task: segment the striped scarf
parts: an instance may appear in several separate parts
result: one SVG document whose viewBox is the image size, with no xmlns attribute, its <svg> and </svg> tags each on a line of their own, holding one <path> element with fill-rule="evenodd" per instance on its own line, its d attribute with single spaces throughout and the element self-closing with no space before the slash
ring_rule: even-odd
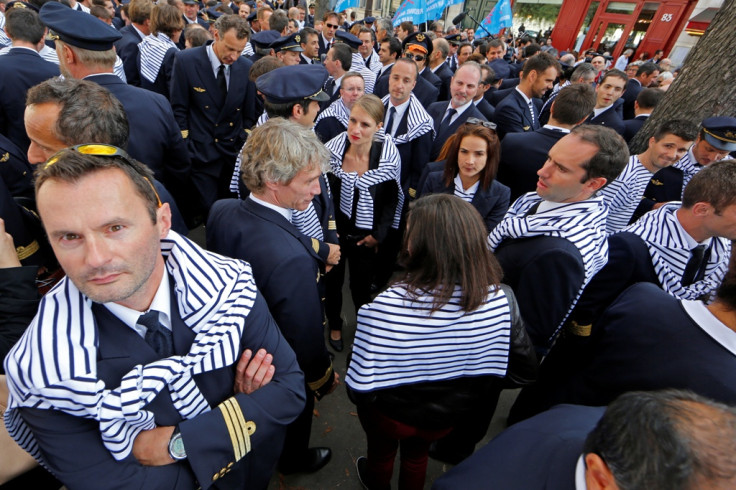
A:
<svg viewBox="0 0 736 490">
<path fill-rule="evenodd" d="M 433 299 L 431 295 L 412 296 L 404 285 L 396 284 L 359 309 L 352 358 L 346 376 L 346 384 L 355 391 L 365 392 L 408 384 L 446 380 L 463 377 L 490 375 L 503 377 L 507 373 L 511 323 L 509 306 L 506 296 L 500 288 L 490 290 L 485 302 L 476 310 L 468 312 L 460 307 L 461 291 L 457 286 L 448 304 L 431 314 Z"/>
<path fill-rule="evenodd" d="M 692 151 L 692 146 L 685 155 L 677 162 L 672 166 L 677 168 L 683 172 L 683 183 L 681 193 L 681 199 L 684 194 L 684 190 L 686 186 L 695 174 L 703 168 L 696 160 Z"/>
<path fill-rule="evenodd" d="M 470 187 L 466 192 L 463 187 L 462 180 L 458 172 L 454 179 L 454 195 L 469 203 L 471 203 L 479 187 L 480 182 L 479 181 Z"/>
<path fill-rule="evenodd" d="M 360 54 L 357 52 L 352 54 L 351 72 L 352 70 L 361 74 L 364 80 L 365 94 L 372 94 L 374 91 L 375 84 L 377 77 L 376 73 L 375 73 L 365 66 L 365 62 Z"/>
<path fill-rule="evenodd" d="M 173 277 L 179 311 L 185 324 L 197 334 L 188 354 L 161 359 L 146 365 L 137 365 L 122 377 L 121 386 L 108 391 L 96 373 L 97 335 L 91 300 L 83 295 L 68 278 L 64 278 L 42 300 L 38 314 L 22 338 L 8 355 L 6 363 L 7 378 L 10 395 L 5 421 L 10 435 L 39 461 L 43 460 L 36 441 L 16 409 L 23 407 L 58 410 L 71 415 L 99 421 L 102 441 L 117 461 L 129 456 L 138 432 L 155 428 L 154 414 L 143 408 L 162 391 L 168 388 L 172 402 L 183 418 L 190 419 L 211 409 L 192 376 L 233 365 L 238 360 L 240 339 L 257 291 L 250 267 L 246 262 L 222 257 L 203 250 L 188 240 L 172 231 L 160 244 L 167 272 Z M 61 343 L 54 340 L 60 338 L 67 340 Z"/>
<path fill-rule="evenodd" d="M 407 119 L 407 132 L 401 135 L 394 135 L 393 140 L 395 145 L 405 144 L 431 131 L 434 135 L 435 130 L 433 120 L 413 93 L 410 96 L 410 102 L 407 110 L 408 114 Z M 382 98 L 382 102 L 386 108 L 391 95 L 387 95 Z"/>
<path fill-rule="evenodd" d="M 241 54 L 241 56 L 245 56 L 246 57 L 251 56 L 255 54 L 252 47 L 250 42 L 247 42 Z"/>
<path fill-rule="evenodd" d="M 171 49 L 179 50 L 175 43 L 169 37 L 162 33 L 157 34 L 159 35 L 150 34 L 143 39 L 138 45 L 140 53 L 140 72 L 142 76 L 152 83 L 156 81 L 164 58 L 167 52 Z"/>
<path fill-rule="evenodd" d="M 603 198 L 609 208 L 606 229 L 609 234 L 619 231 L 626 227 L 631 219 L 644 194 L 646 188 L 652 177 L 652 173 L 642 164 L 636 155 L 632 155 L 628 163 L 618 177 L 605 187 L 599 191 L 598 195 Z"/>
<path fill-rule="evenodd" d="M 681 281 L 687 264 L 691 256 L 691 251 L 684 231 L 677 221 L 676 212 L 680 207 L 680 202 L 672 202 L 646 214 L 635 223 L 623 230 L 638 235 L 648 247 L 654 268 L 662 289 L 678 299 L 695 300 L 711 293 L 719 286 L 727 270 L 731 249 L 731 242 L 725 238 L 713 237 L 710 248 L 710 256 L 706 266 L 704 278 L 688 286 L 682 286 Z"/>
<path fill-rule="evenodd" d="M 400 172 L 401 164 L 398 151 L 390 136 L 385 134 L 384 130 L 380 129 L 376 134 L 377 141 L 383 143 L 378 168 L 367 171 L 359 176 L 357 172 L 343 172 L 342 167 L 342 162 L 347 146 L 347 133 L 343 132 L 325 144 L 331 153 L 330 164 L 333 174 L 341 180 L 340 201 L 340 211 L 351 219 L 356 188 L 358 191 L 358 198 L 355 222 L 355 227 L 371 231 L 373 227 L 373 199 L 369 191 L 370 187 L 389 180 L 395 180 L 398 187 L 398 203 L 392 225 L 393 229 L 398 229 L 404 198 L 400 182 Z"/>
<path fill-rule="evenodd" d="M 347 129 L 350 113 L 349 109 L 344 104 L 342 98 L 339 98 L 328 106 L 325 110 L 320 113 L 315 122 L 315 124 L 319 123 L 323 119 L 329 117 L 334 117 L 340 122 L 345 129 Z"/>
<path fill-rule="evenodd" d="M 525 213 L 542 200 L 534 191 L 520 197 L 514 202 L 502 221 L 488 236 L 489 247 L 493 252 L 506 239 L 546 236 L 566 239 L 576 246 L 582 257 L 585 273 L 583 283 L 562 320 L 549 340 L 554 339 L 577 302 L 582 292 L 590 280 L 608 262 L 608 246 L 606 229 L 607 206 L 600 197 L 578 202 L 567 203 L 549 210 L 536 213 L 525 217 Z"/>
<path fill-rule="evenodd" d="M 230 191 L 236 194 L 241 200 L 243 196 L 240 195 L 240 189 L 239 185 L 240 177 L 240 172 L 242 161 L 241 157 L 245 144 L 241 150 L 237 155 L 234 168 L 229 187 Z M 265 123 L 269 119 L 268 115 L 265 110 L 264 111 L 259 118 L 256 123 L 256 127 L 260 126 Z"/>
</svg>

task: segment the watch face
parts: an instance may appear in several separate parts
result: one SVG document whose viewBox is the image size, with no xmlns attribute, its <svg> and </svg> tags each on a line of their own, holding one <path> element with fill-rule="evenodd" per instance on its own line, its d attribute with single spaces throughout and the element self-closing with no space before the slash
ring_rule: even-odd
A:
<svg viewBox="0 0 736 490">
<path fill-rule="evenodd" d="M 180 460 L 186 458 L 186 452 L 184 448 L 183 440 L 180 434 L 175 435 L 170 442 L 169 448 L 170 454 L 173 459 Z"/>
</svg>

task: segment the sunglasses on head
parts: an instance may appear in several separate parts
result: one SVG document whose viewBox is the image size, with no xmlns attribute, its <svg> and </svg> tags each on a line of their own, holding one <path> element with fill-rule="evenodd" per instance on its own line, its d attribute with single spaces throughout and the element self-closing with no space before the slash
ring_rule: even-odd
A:
<svg viewBox="0 0 736 490">
<path fill-rule="evenodd" d="M 405 58 L 414 60 L 419 62 L 424 61 L 426 57 L 424 55 L 418 54 L 406 53 L 404 56 Z"/>
<path fill-rule="evenodd" d="M 468 118 L 465 123 L 476 125 L 480 125 L 491 130 L 495 131 L 497 127 L 495 123 L 487 121 L 482 120 L 478 118 Z"/>
<path fill-rule="evenodd" d="M 127 164 L 137 171 L 137 167 L 132 162 L 132 158 L 125 152 L 116 146 L 104 144 L 79 144 L 59 151 L 49 158 L 45 164 L 46 168 L 54 165 L 65 151 L 72 151 L 86 155 L 102 157 L 117 157 L 121 159 Z M 147 181 L 155 195 L 159 207 L 161 207 L 162 203 L 158 194 L 152 182 L 144 175 L 141 176 Z"/>
</svg>

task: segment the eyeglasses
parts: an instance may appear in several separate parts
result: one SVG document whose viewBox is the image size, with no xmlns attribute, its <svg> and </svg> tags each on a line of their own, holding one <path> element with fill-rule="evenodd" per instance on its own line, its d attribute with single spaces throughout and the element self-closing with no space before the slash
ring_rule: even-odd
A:
<svg viewBox="0 0 736 490">
<path fill-rule="evenodd" d="M 86 155 L 104 157 L 117 157 L 121 159 L 127 164 L 137 171 L 137 167 L 132 163 L 133 159 L 125 152 L 116 146 L 104 144 L 80 144 L 61 150 L 50 157 L 45 164 L 45 168 L 47 168 L 57 163 L 57 162 L 65 151 L 72 151 Z M 156 198 L 159 209 L 162 205 L 159 195 L 150 179 L 146 175 L 141 175 L 149 184 Z"/>
<path fill-rule="evenodd" d="M 425 56 L 423 55 L 416 55 L 411 53 L 407 53 L 404 55 L 404 59 L 405 58 L 420 62 L 425 60 Z"/>
<path fill-rule="evenodd" d="M 495 123 L 487 121 L 482 120 L 478 118 L 471 117 L 466 120 L 466 123 L 476 125 L 480 125 L 491 130 L 495 131 L 497 127 Z"/>
<path fill-rule="evenodd" d="M 336 29 L 340 26 L 334 24 L 326 23 L 325 22 L 325 26 L 328 28 L 332 29 Z"/>
</svg>

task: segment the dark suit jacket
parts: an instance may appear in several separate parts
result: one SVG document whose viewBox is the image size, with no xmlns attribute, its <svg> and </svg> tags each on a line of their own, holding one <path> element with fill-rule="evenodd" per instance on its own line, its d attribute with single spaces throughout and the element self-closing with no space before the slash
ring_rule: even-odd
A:
<svg viewBox="0 0 736 490">
<path fill-rule="evenodd" d="M 657 171 L 653 176 L 645 189 L 644 194 L 640 202 L 635 211 L 631 221 L 633 223 L 646 213 L 652 210 L 655 204 L 681 200 L 684 181 L 684 176 L 682 170 L 673 166 L 668 166 Z"/>
<path fill-rule="evenodd" d="M 509 207 L 509 200 L 510 192 L 508 187 L 495 180 L 494 180 L 486 191 L 479 187 L 472 199 L 471 203 L 479 213 L 485 222 L 488 232 L 492 231 L 495 227 L 503 218 Z M 454 194 L 454 184 L 446 186 L 443 178 L 444 170 L 430 172 L 422 190 L 420 196 L 437 193 Z"/>
<path fill-rule="evenodd" d="M 439 88 L 440 92 L 439 93 L 438 100 L 442 101 L 450 99 L 450 86 L 451 80 L 454 74 L 445 61 L 439 67 L 434 73 L 441 81 L 441 85 Z"/>
<path fill-rule="evenodd" d="M 420 76 L 429 82 L 442 94 L 442 89 L 443 81 L 427 67 L 421 72 Z M 442 100 L 439 97 L 438 100 Z"/>
<path fill-rule="evenodd" d="M 492 106 L 496 107 L 499 103 L 514 91 L 515 87 L 508 87 L 510 88 L 498 89 L 492 92 L 489 98 L 489 102 Z"/>
<path fill-rule="evenodd" d="M 635 79 L 630 79 L 628 80 L 621 98 L 624 101 L 623 106 L 623 119 L 627 120 L 635 118 L 635 112 L 634 103 L 638 95 L 643 89 L 641 83 Z"/>
<path fill-rule="evenodd" d="M 440 133 L 440 126 L 450 102 L 437 102 L 431 105 L 427 110 L 429 114 L 434 120 L 434 124 L 436 136 L 430 154 L 430 161 L 436 161 L 443 145 L 450 136 L 455 133 L 460 126 L 469 118 L 477 118 L 482 120 L 486 120 L 482 113 L 472 104 L 446 129 Z"/>
<path fill-rule="evenodd" d="M 644 124 L 648 118 L 648 116 L 637 116 L 632 119 L 624 120 L 624 131 L 623 136 L 627 143 L 629 143 Z"/>
<path fill-rule="evenodd" d="M 27 160 L 26 153 L 13 143 L 6 137 L 0 134 L 0 177 L 13 197 L 23 197 L 35 200 L 33 178 L 33 169 Z"/>
<path fill-rule="evenodd" d="M 142 466 L 132 454 L 123 460 L 116 461 L 102 443 L 99 430 L 99 422 L 51 410 L 23 408 L 21 415 L 36 437 L 53 474 L 70 488 L 99 488 L 100 482 L 108 481 L 121 488 L 164 488 L 187 489 L 200 485 L 204 488 L 241 488 L 245 485 L 266 488 L 280 453 L 286 426 L 298 415 L 304 405 L 303 378 L 293 352 L 280 333 L 259 292 L 247 320 L 240 342 L 240 350 L 264 348 L 273 355 L 276 368 L 275 380 L 249 395 L 233 393 L 235 365 L 193 376 L 194 381 L 213 409 L 188 420 L 183 420 L 171 401 L 168 391 L 161 392 L 145 409 L 154 413 L 156 424 L 160 426 L 179 425 L 188 457 L 186 461 L 157 467 Z M 160 358 L 142 337 L 98 303 L 93 305 L 99 340 L 97 367 L 98 378 L 110 389 L 118 387 L 123 376 L 137 365 L 150 363 Z M 256 430 L 251 436 L 252 451 L 237 463 L 229 429 L 233 425 L 216 406 L 233 396 L 246 418 L 255 422 Z M 171 318 L 175 354 L 182 355 L 188 351 L 196 335 L 181 319 L 172 287 Z"/>
<path fill-rule="evenodd" d="M 314 130 L 321 142 L 325 143 L 346 130 L 347 128 L 335 117 L 324 117 L 315 125 Z"/>
<path fill-rule="evenodd" d="M 321 58 L 321 55 L 326 54 L 329 50 L 329 49 L 323 39 L 322 33 L 318 35 L 319 49 L 318 54 Z M 334 43 L 334 38 L 332 42 Z"/>
<path fill-rule="evenodd" d="M 603 415 L 605 408 L 568 405 L 560 405 L 527 421 L 511 426 L 470 457 L 441 476 L 432 486 L 433 490 L 454 490 L 460 488 L 467 490 L 484 489 L 568 490 L 575 489 L 575 470 L 578 459 L 583 452 L 584 441 Z"/>
<path fill-rule="evenodd" d="M 251 264 L 256 283 L 261 291 L 276 322 L 287 341 L 293 348 L 307 383 L 314 383 L 324 378 L 331 366 L 331 361 L 325 345 L 323 333 L 323 311 L 317 282 L 320 276 L 319 259 L 315 251 L 301 240 L 302 234 L 280 214 L 249 199 L 242 200 L 226 199 L 215 203 L 210 212 L 206 230 L 208 249 L 217 253 L 247 261 Z M 329 389 L 333 380 L 331 375 L 323 384 Z"/>
<path fill-rule="evenodd" d="M 533 132 L 517 133 L 508 133 L 501 142 L 501 156 L 498 175 L 498 180 L 510 187 L 512 202 L 525 193 L 535 191 L 538 178 L 537 172 L 545 163 L 550 148 L 560 139 L 568 133 L 545 128 L 541 128 Z"/>
<path fill-rule="evenodd" d="M 502 139 L 507 133 L 511 133 L 533 131 L 540 128 L 539 115 L 538 99 L 533 99 L 532 102 L 534 113 L 534 121 L 532 118 L 529 107 L 520 93 L 514 87 L 509 95 L 496 105 L 496 110 L 495 115 L 497 127 L 497 132 Z"/>
<path fill-rule="evenodd" d="M 257 117 L 254 110 L 255 86 L 248 78 L 251 62 L 242 57 L 232 64 L 230 70 L 230 88 L 223 104 L 218 85 L 204 46 L 178 52 L 172 82 L 171 103 L 177 123 L 187 143 L 191 158 L 193 174 L 201 173 L 217 177 L 222 175 L 223 166 L 234 166 L 235 157 L 240 150 L 246 137 L 246 129 L 250 129 Z M 205 202 L 215 201 L 216 196 L 203 196 Z"/>
<path fill-rule="evenodd" d="M 613 105 L 596 117 L 593 117 L 593 112 L 584 123 L 602 125 L 610 128 L 622 135 L 624 134 L 624 122 L 621 114 L 623 103 L 623 99 L 617 99 L 613 104 Z"/>
<path fill-rule="evenodd" d="M 484 116 L 487 120 L 492 122 L 495 121 L 495 108 L 483 97 L 476 105 L 476 107 Z"/>
<path fill-rule="evenodd" d="M 504 272 L 503 282 L 512 288 L 518 300 L 521 313 L 532 341 L 539 351 L 544 351 L 549 348 L 550 342 L 557 328 L 561 323 L 584 281 L 585 271 L 581 254 L 574 244 L 566 239 L 543 236 L 505 240 L 497 247 L 495 254 Z"/>
<path fill-rule="evenodd" d="M 170 94 L 173 74 L 173 68 L 178 51 L 172 47 L 165 54 L 155 81 L 151 82 L 142 76 L 139 77 L 140 87 L 145 89 L 162 95 L 170 100 L 171 98 Z M 138 50 L 136 66 L 140 74 L 141 61 L 140 54 Z"/>
<path fill-rule="evenodd" d="M 377 77 L 376 81 L 374 85 L 374 94 L 376 94 L 376 90 L 375 88 L 378 84 L 383 78 L 386 78 L 386 91 L 388 86 L 387 83 L 393 67 L 393 64 L 387 68 L 382 74 L 379 69 L 377 73 Z"/>
<path fill-rule="evenodd" d="M 736 367 L 736 356 L 702 329 L 698 324 L 683 308 L 681 302 L 651 283 L 638 283 L 630 287 L 608 307 L 597 323 L 585 352 L 579 353 L 583 358 L 581 367 L 565 378 L 556 378 L 556 383 L 549 391 L 550 396 L 538 409 L 563 401 L 591 405 L 606 405 L 625 392 L 638 390 L 649 391 L 671 388 L 689 390 L 717 401 L 731 405 L 736 403 L 736 379 L 731 375 Z"/>
<path fill-rule="evenodd" d="M 59 75 L 59 67 L 53 63 L 46 61 L 35 51 L 21 47 L 13 48 L 5 55 L 0 57 L 0 133 L 6 136 L 23 151 L 27 151 L 30 141 L 26 133 L 24 123 L 25 100 L 28 89 L 48 79 Z"/>
<path fill-rule="evenodd" d="M 487 64 L 494 70 L 495 76 L 498 79 L 506 79 L 511 77 L 512 71 L 509 63 L 502 59 L 498 60 L 498 59 Z"/>
<path fill-rule="evenodd" d="M 419 180 L 422 173 L 428 162 L 433 140 L 431 131 L 419 137 L 414 139 L 407 143 L 396 144 L 401 160 L 401 178 L 402 190 L 405 196 L 405 205 L 411 200 L 415 199 L 421 189 L 419 187 Z M 398 125 L 395 135 L 402 135 L 407 132 L 408 122 L 408 110 L 407 110 Z"/>
<path fill-rule="evenodd" d="M 0 269 L 0 324 L 4 325 L 0 333 L 0 374 L 5 374 L 4 365 L 4 360 L 10 350 L 23 334 L 33 319 L 38 309 L 39 296 L 35 281 L 38 267 L 32 266 L 25 267 L 12 267 Z"/>
<path fill-rule="evenodd" d="M 422 106 L 426 109 L 432 104 L 437 101 L 439 93 L 439 89 L 434 86 L 423 77 L 418 77 L 414 88 L 412 92 L 417 98 L 421 102 Z M 388 94 L 389 86 L 389 75 L 378 78 L 376 82 L 373 93 L 380 98 L 382 98 Z"/>
<path fill-rule="evenodd" d="M 116 52 L 123 62 L 123 65 L 128 85 L 140 86 L 140 75 L 137 62 L 138 56 L 138 44 L 142 39 L 132 24 L 120 29 L 120 33 L 123 37 L 115 43 Z"/>
</svg>

